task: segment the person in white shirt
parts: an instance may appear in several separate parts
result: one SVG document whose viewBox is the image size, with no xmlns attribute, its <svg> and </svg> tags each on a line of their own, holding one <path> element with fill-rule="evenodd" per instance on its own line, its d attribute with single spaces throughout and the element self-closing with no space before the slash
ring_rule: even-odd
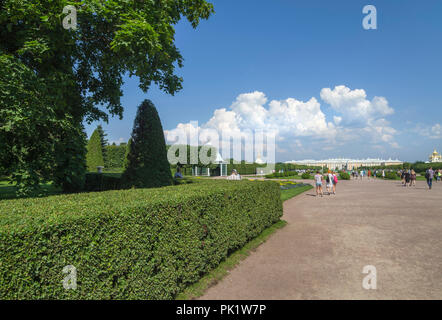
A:
<svg viewBox="0 0 442 320">
<path fill-rule="evenodd" d="M 316 196 L 320 195 L 322 197 L 323 195 L 322 184 L 323 176 L 319 173 L 321 172 L 317 171 L 315 177 L 314 175 L 316 186 Z"/>
<path fill-rule="evenodd" d="M 327 186 L 326 184 L 328 194 L 329 194 L 330 196 L 333 185 L 333 176 L 330 170 L 329 169 L 327 176 L 327 180 L 326 178 Z"/>
<path fill-rule="evenodd" d="M 241 176 L 238 174 L 236 169 L 234 169 L 233 168 L 232 173 L 231 175 L 227 177 L 227 180 L 241 180 Z"/>
</svg>

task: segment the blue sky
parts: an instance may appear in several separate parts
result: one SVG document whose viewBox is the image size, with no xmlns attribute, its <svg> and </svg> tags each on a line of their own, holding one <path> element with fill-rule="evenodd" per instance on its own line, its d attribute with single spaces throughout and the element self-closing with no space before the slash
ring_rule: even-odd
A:
<svg viewBox="0 0 442 320">
<path fill-rule="evenodd" d="M 191 121 L 197 121 L 202 129 L 225 125 L 234 130 L 265 128 L 276 129 L 278 133 L 276 159 L 280 161 L 337 157 L 392 157 L 407 161 L 426 160 L 434 148 L 442 149 L 442 101 L 440 97 L 442 81 L 442 2 L 437 0 L 412 1 L 396 0 L 369 1 L 349 0 L 322 1 L 272 0 L 214 0 L 216 13 L 195 30 L 185 20 L 176 26 L 176 43 L 184 58 L 184 67 L 177 72 L 184 78 L 184 90 L 172 97 L 153 87 L 147 94 L 140 91 L 137 78 L 125 78 L 122 101 L 125 111 L 123 120 L 113 118 L 103 125 L 110 141 L 127 141 L 130 135 L 137 107 L 144 98 L 151 99 L 157 107 L 165 130 L 171 131 Z M 369 3 L 377 8 L 377 30 L 364 30 L 362 8 Z M 98 123 L 85 126 L 89 137 Z"/>
</svg>

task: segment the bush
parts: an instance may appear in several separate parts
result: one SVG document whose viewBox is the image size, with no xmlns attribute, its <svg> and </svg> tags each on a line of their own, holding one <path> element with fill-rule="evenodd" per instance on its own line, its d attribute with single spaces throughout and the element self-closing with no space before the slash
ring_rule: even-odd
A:
<svg viewBox="0 0 442 320">
<path fill-rule="evenodd" d="M 153 103 L 149 100 L 144 100 L 139 107 L 137 113 L 132 133 L 129 151 L 127 159 L 127 165 L 122 177 L 122 182 L 125 186 L 130 187 L 152 188 L 172 185 L 172 179 L 169 162 L 168 161 L 164 133 L 158 113 Z"/>
<path fill-rule="evenodd" d="M 97 173 L 87 173 L 86 178 L 84 190 L 87 191 L 99 191 L 118 190 L 122 188 L 121 181 L 121 174 Z"/>
<path fill-rule="evenodd" d="M 340 174 L 339 175 L 341 180 L 350 180 L 350 175 L 346 172 L 340 172 Z"/>
<path fill-rule="evenodd" d="M 239 248 L 280 219 L 282 215 L 279 184 L 269 181 L 219 181 L 202 181 L 186 185 L 165 187 L 160 189 L 139 189 L 63 195 L 31 199 L 5 200 L 0 202 L 0 299 L 172 299 L 184 288 L 200 279 L 202 275 L 214 268 L 233 251 Z M 77 290 L 65 290 L 61 281 L 67 276 L 62 271 L 67 264 L 75 266 L 77 273 Z"/>
<path fill-rule="evenodd" d="M 385 174 L 385 178 L 387 179 L 394 180 L 398 179 L 398 175 L 394 172 L 386 172 Z"/>
<path fill-rule="evenodd" d="M 303 179 L 310 179 L 311 177 L 309 173 L 306 172 L 302 174 L 301 177 Z"/>
</svg>

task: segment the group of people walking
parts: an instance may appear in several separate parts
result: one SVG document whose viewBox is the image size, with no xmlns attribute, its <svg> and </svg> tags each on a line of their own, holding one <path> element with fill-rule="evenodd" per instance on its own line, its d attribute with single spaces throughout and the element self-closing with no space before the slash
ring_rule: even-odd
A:
<svg viewBox="0 0 442 320">
<path fill-rule="evenodd" d="M 400 173 L 402 184 L 405 187 L 410 186 L 408 187 L 415 186 L 416 186 L 416 179 L 417 175 L 415 171 L 412 169 L 410 170 L 403 170 Z"/>
<path fill-rule="evenodd" d="M 336 173 L 329 170 L 327 174 L 324 175 L 317 171 L 315 176 L 314 177 L 316 185 L 316 196 L 320 196 L 322 197 L 324 193 L 323 190 L 323 184 L 326 183 L 326 189 L 329 195 L 333 194 L 334 196 L 336 193 L 336 188 L 338 181 L 338 176 Z"/>
</svg>

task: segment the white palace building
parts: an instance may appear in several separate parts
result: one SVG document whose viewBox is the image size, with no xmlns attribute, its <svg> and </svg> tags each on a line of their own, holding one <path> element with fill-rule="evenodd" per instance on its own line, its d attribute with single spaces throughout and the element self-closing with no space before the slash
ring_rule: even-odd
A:
<svg viewBox="0 0 442 320">
<path fill-rule="evenodd" d="M 356 168 L 363 167 L 389 166 L 398 165 L 402 165 L 404 161 L 390 159 L 386 160 L 380 159 L 367 159 L 363 160 L 355 159 L 348 159 L 338 158 L 340 159 L 316 160 L 307 160 L 295 161 L 297 160 L 289 161 L 285 162 L 288 163 L 309 166 L 326 167 L 330 169 L 347 170 L 352 170 Z"/>
</svg>

